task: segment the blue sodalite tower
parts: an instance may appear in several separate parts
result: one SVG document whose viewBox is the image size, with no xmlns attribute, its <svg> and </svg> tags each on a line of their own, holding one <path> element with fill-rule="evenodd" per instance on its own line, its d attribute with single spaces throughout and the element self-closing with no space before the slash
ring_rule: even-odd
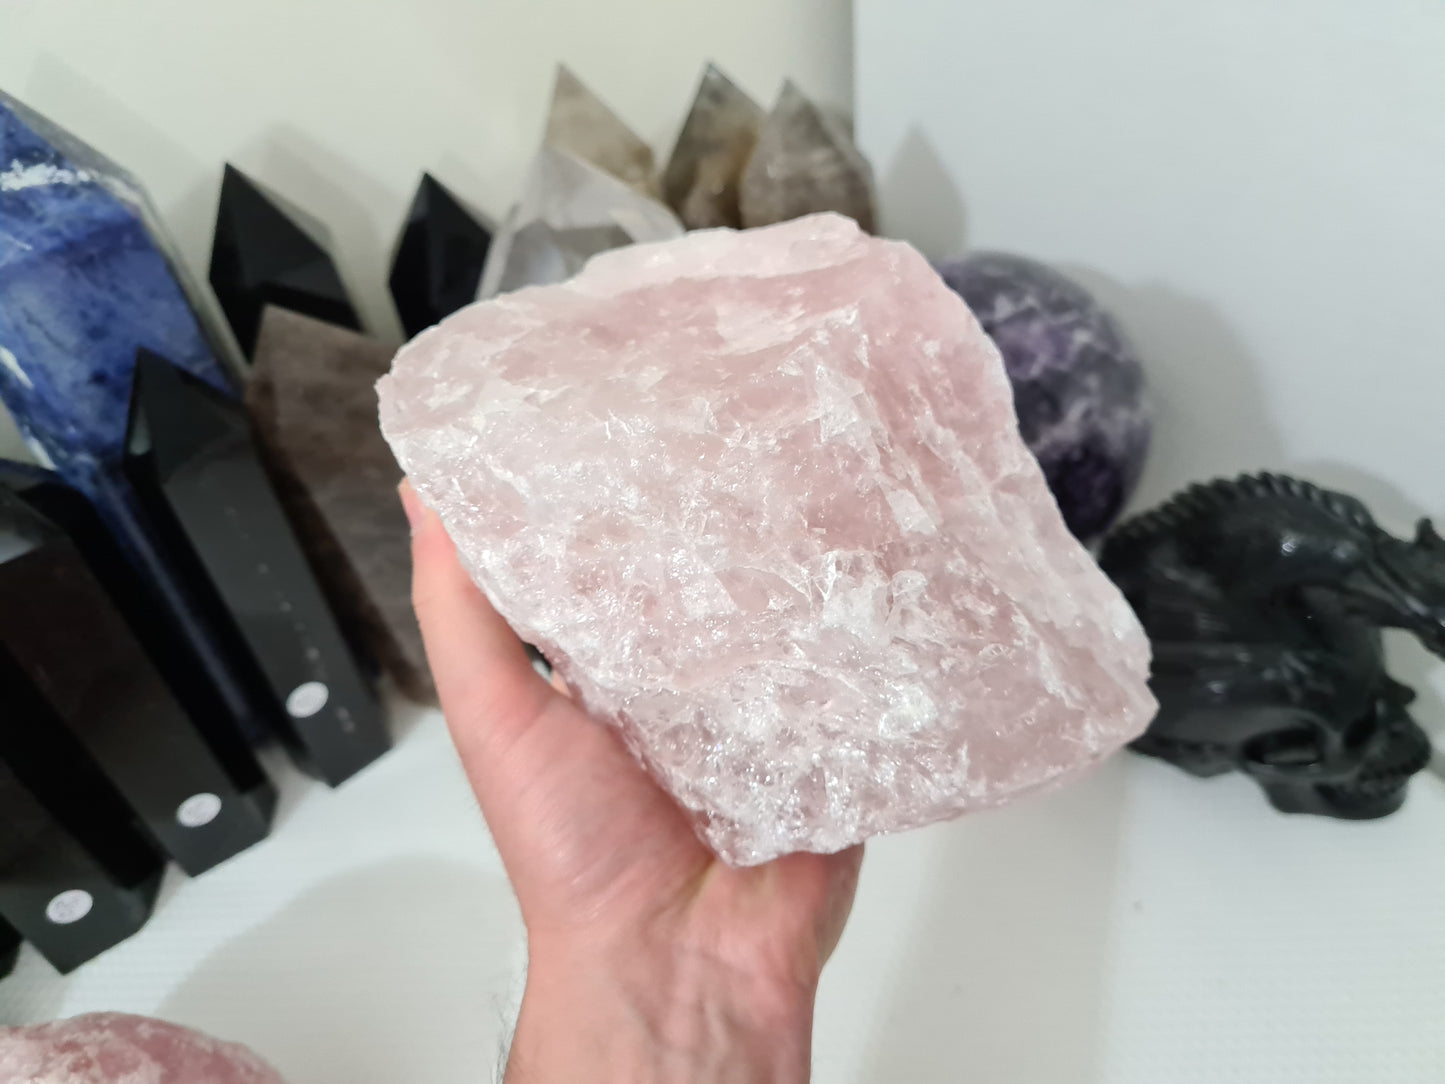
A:
<svg viewBox="0 0 1445 1084">
<path fill-rule="evenodd" d="M 38 457 L 48 458 L 62 475 L 79 481 L 115 459 L 123 445 L 136 351 L 143 346 L 218 389 L 235 394 L 239 369 L 226 330 L 206 313 L 205 301 L 188 284 L 139 185 L 125 171 L 0 91 L 0 299 L 0 393 Z"/>
</svg>

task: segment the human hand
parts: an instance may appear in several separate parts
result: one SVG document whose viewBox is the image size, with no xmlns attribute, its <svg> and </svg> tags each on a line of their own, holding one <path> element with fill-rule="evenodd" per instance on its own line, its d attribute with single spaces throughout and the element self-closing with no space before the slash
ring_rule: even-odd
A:
<svg viewBox="0 0 1445 1084">
<path fill-rule="evenodd" d="M 565 693 L 536 675 L 522 645 L 465 572 L 441 523 L 404 481 L 400 491 L 413 531 L 413 597 L 431 666 L 450 731 L 516 893 L 528 933 L 529 973 L 506 1076 L 508 1084 L 592 1081 L 787 1082 L 808 1080 L 813 1006 L 820 970 L 836 945 L 852 905 L 863 848 L 832 855 L 794 854 L 753 868 L 733 869 L 720 862 L 697 838 L 685 814 L 652 782 L 610 729 L 591 720 Z"/>
</svg>

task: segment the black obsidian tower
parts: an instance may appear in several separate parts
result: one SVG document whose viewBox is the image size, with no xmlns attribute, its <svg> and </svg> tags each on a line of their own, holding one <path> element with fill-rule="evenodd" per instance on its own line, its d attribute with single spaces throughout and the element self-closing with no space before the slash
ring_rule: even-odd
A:
<svg viewBox="0 0 1445 1084">
<path fill-rule="evenodd" d="M 212 686 L 186 661 L 184 640 L 162 625 L 161 611 L 124 559 L 83 497 L 57 481 L 34 483 L 23 496 L 0 486 L 0 646 L 48 708 L 35 725 L 64 725 L 130 806 L 162 849 L 188 873 L 196 875 L 266 837 L 275 799 L 273 787 L 226 717 Z M 182 691 L 179 699 L 159 670 L 167 668 Z M 55 519 L 42 518 L 36 506 L 47 509 Z M 133 615 L 134 631 L 121 612 Z M 181 700 L 191 703 L 190 719 Z"/>
<path fill-rule="evenodd" d="M 492 235 L 448 190 L 428 174 L 424 173 L 393 253 L 389 284 L 405 333 L 411 337 L 476 299 L 478 287 Z"/>
<path fill-rule="evenodd" d="M 387 750 L 389 742 L 376 697 L 341 634 L 263 471 L 242 407 L 143 349 L 138 355 L 124 470 L 153 520 L 176 541 L 176 549 L 188 549 L 213 584 L 259 672 L 281 730 L 304 766 L 330 784 L 338 784 Z"/>
<path fill-rule="evenodd" d="M 324 246 L 324 230 L 312 222 L 307 229 L 296 221 L 302 217 L 294 208 L 283 210 L 280 203 L 229 163 L 224 171 L 208 277 L 245 356 L 252 356 L 263 306 L 272 304 L 358 331 L 361 323 L 349 300 L 335 266 Z"/>
<path fill-rule="evenodd" d="M 164 860 L 145 837 L 129 807 L 54 716 L 10 657 L 0 654 L 0 699 L 5 709 L 0 719 L 0 917 L 63 973 L 136 932 L 150 915 Z"/>
<path fill-rule="evenodd" d="M 15 930 L 2 920 L 0 920 L 0 978 L 8 975 L 13 968 L 16 961 L 21 943 L 19 935 Z"/>
</svg>

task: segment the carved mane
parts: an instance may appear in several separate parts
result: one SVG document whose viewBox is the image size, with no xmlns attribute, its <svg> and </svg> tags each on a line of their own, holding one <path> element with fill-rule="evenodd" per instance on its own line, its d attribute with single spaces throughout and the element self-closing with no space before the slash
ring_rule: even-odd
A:
<svg viewBox="0 0 1445 1084">
<path fill-rule="evenodd" d="M 1303 501 L 1326 511 L 1349 527 L 1374 535 L 1381 531 L 1364 505 L 1355 499 L 1302 480 L 1273 473 L 1262 473 L 1192 485 L 1160 507 L 1127 520 L 1106 538 L 1105 549 L 1142 546 L 1175 534 L 1197 520 L 1244 501 L 1289 499 Z"/>
</svg>

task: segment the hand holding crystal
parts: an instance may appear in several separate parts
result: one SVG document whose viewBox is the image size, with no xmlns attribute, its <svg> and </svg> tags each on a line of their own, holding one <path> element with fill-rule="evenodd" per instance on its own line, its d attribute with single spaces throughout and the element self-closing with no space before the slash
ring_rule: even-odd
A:
<svg viewBox="0 0 1445 1084">
<path fill-rule="evenodd" d="M 833 855 L 794 854 L 751 868 L 728 868 L 701 843 L 686 816 L 626 751 L 614 730 L 594 723 L 565 693 L 536 675 L 523 646 L 464 571 L 442 523 L 404 482 L 401 494 L 414 530 L 414 601 L 448 725 L 520 903 L 529 938 L 529 975 L 508 1068 L 507 1081 L 802 1081 L 808 1078 L 813 1002 L 820 970 L 837 943 L 852 904 L 862 855 L 861 846 Z"/>
</svg>

